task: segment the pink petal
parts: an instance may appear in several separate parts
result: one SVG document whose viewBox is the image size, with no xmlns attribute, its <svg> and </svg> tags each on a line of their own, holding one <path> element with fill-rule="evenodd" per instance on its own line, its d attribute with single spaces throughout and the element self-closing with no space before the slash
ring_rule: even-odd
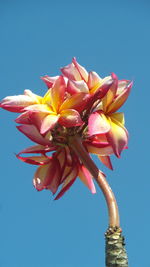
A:
<svg viewBox="0 0 150 267">
<path fill-rule="evenodd" d="M 100 90 L 98 89 L 105 87 L 107 84 L 107 86 L 111 83 L 112 85 L 112 81 L 113 81 L 111 76 L 106 76 L 106 77 L 102 79 L 99 77 L 99 81 L 98 80 L 98 76 L 97 79 L 98 82 L 94 84 L 96 85 L 95 86 L 91 88 L 90 89 L 90 93 L 93 94 L 94 94 L 98 91 Z"/>
<path fill-rule="evenodd" d="M 63 75 L 69 79 L 73 80 L 77 80 L 77 81 L 82 79 L 80 75 L 79 71 L 78 71 L 73 63 L 72 63 L 62 68 L 61 69 L 61 73 L 62 71 Z"/>
<path fill-rule="evenodd" d="M 92 72 L 89 73 L 88 80 L 88 85 L 89 89 L 91 89 L 101 82 L 102 80 L 97 73 L 92 71 Z"/>
<path fill-rule="evenodd" d="M 31 105 L 29 106 L 24 108 L 24 111 L 40 112 L 47 114 L 51 113 L 49 112 L 54 113 L 51 109 L 47 104 L 33 104 L 35 105 Z"/>
<path fill-rule="evenodd" d="M 45 82 L 46 86 L 47 84 L 48 89 L 52 87 L 55 82 L 59 77 L 60 76 L 49 77 L 51 76 L 46 75 L 40 78 Z"/>
<path fill-rule="evenodd" d="M 46 113 L 44 113 L 40 111 L 29 111 L 29 119 L 32 124 L 36 126 L 39 131 L 40 131 L 42 123 L 43 123 L 43 120 L 49 115 Z"/>
<path fill-rule="evenodd" d="M 27 89 L 24 90 L 24 95 L 28 96 L 33 99 L 34 103 L 36 104 L 40 104 L 42 101 L 42 97 L 33 93 L 31 90 Z"/>
<path fill-rule="evenodd" d="M 77 93 L 73 95 L 72 96 L 67 98 L 63 103 L 60 108 L 60 112 L 61 111 L 68 109 L 74 109 L 80 112 L 81 111 L 84 109 L 88 102 L 90 98 L 90 95 L 85 93 L 80 92 L 82 93 Z"/>
<path fill-rule="evenodd" d="M 109 156 L 104 156 L 98 155 L 98 157 L 103 164 L 110 169 L 113 170 L 113 167 Z"/>
<path fill-rule="evenodd" d="M 106 134 L 107 138 L 111 145 L 113 149 L 116 156 L 119 157 L 120 157 L 121 151 L 127 146 L 128 140 L 128 135 L 127 131 L 123 125 L 113 118 L 111 120 L 110 118 L 110 123 L 111 127 L 110 131 L 107 133 Z"/>
<path fill-rule="evenodd" d="M 98 148 L 104 148 L 109 146 L 109 142 L 107 141 L 108 142 L 104 142 L 96 140 L 93 140 L 89 141 L 83 142 L 85 146 L 87 145 L 91 145 Z"/>
<path fill-rule="evenodd" d="M 49 145 L 50 141 L 45 139 L 39 132 L 37 128 L 33 125 L 19 125 L 21 126 L 17 126 L 17 129 L 25 135 L 34 142 L 42 145 Z"/>
<path fill-rule="evenodd" d="M 70 174 L 72 171 L 72 166 L 69 166 L 65 165 L 62 176 L 61 181 L 62 184 Z"/>
<path fill-rule="evenodd" d="M 60 149 L 62 150 L 57 153 L 57 158 L 59 162 L 62 173 L 63 173 L 66 163 L 66 151 L 64 147 L 63 149 Z"/>
<path fill-rule="evenodd" d="M 79 172 L 79 174 L 78 175 L 82 182 L 90 189 L 93 194 L 97 193 L 96 192 L 95 186 L 93 181 L 92 176 L 88 170 L 83 166 L 85 165 L 80 165 Z"/>
<path fill-rule="evenodd" d="M 96 113 L 91 114 L 89 118 L 88 125 L 88 132 L 90 136 L 98 134 L 103 134 L 109 131 L 110 129 L 110 125 L 106 117 L 103 113 L 99 113 L 95 112 Z"/>
<path fill-rule="evenodd" d="M 82 125 L 83 122 L 78 111 L 71 109 L 66 109 L 68 110 L 61 111 L 59 120 L 58 122 L 62 125 L 66 127 L 70 127 Z"/>
<path fill-rule="evenodd" d="M 86 82 L 88 82 L 88 73 L 85 68 L 80 65 L 77 61 L 75 57 L 74 57 L 72 61 L 79 73 L 82 79 Z"/>
<path fill-rule="evenodd" d="M 26 163 L 32 164 L 35 165 L 43 165 L 47 164 L 50 160 L 48 157 L 42 156 L 37 156 L 23 157 L 18 154 L 19 155 L 16 155 L 17 158 Z"/>
<path fill-rule="evenodd" d="M 0 103 L 0 107 L 9 111 L 14 112 L 22 112 L 24 108 L 30 105 L 31 105 L 35 104 L 35 100 L 30 97 L 26 95 L 19 95 L 17 96 L 9 96 L 4 98 Z"/>
<path fill-rule="evenodd" d="M 71 172 L 70 173 L 67 177 L 63 184 L 62 188 L 58 195 L 56 196 L 55 200 L 57 200 L 64 195 L 64 194 L 68 189 L 69 191 L 69 189 L 76 179 L 76 178 L 78 174 L 79 169 L 78 171 L 78 164 L 77 166 L 75 165 L 74 165 Z"/>
<path fill-rule="evenodd" d="M 108 142 L 105 134 L 100 134 L 102 135 L 97 135 L 90 137 L 90 141 L 93 142 L 98 142 L 102 144 L 104 143 L 105 145 L 107 143 L 108 145 Z"/>
<path fill-rule="evenodd" d="M 65 192 L 69 190 L 69 189 L 75 181 L 76 180 L 76 176 L 74 179 L 70 180 L 66 186 L 64 186 L 57 196 L 56 196 L 54 200 L 57 200 L 62 197 L 65 193 Z"/>
<path fill-rule="evenodd" d="M 122 93 L 131 82 L 132 81 L 126 80 L 119 80 L 118 82 L 117 95 L 117 96 Z"/>
<path fill-rule="evenodd" d="M 51 177 L 49 173 L 49 171 L 51 168 L 52 163 L 49 163 L 49 164 L 42 166 L 38 167 L 38 168 L 35 173 L 34 175 L 33 182 L 34 187 L 39 191 L 40 191 L 46 188 L 46 187 L 49 183 Z"/>
<path fill-rule="evenodd" d="M 112 76 L 113 82 L 104 98 L 103 99 L 102 101 L 103 105 L 103 109 L 105 113 L 109 108 L 109 106 L 113 101 L 116 95 L 118 84 L 118 80 L 117 76 L 113 73 Z"/>
<path fill-rule="evenodd" d="M 44 153 L 52 151 L 56 149 L 56 147 L 54 147 L 50 142 L 48 146 L 37 145 L 29 147 L 25 149 L 20 152 L 19 151 L 19 156 L 20 154 L 29 153 Z"/>
<path fill-rule="evenodd" d="M 41 125 L 41 129 L 40 130 L 41 134 L 44 134 L 49 130 L 53 129 L 57 122 L 58 122 L 59 116 L 57 115 L 47 115 L 43 120 Z"/>
<path fill-rule="evenodd" d="M 65 81 L 63 77 L 64 76 L 59 76 L 59 77 L 55 82 L 52 88 L 51 89 L 50 93 L 51 97 L 51 103 L 54 111 L 57 112 L 58 112 L 60 107 L 64 100 L 64 98 L 66 87 Z"/>
<path fill-rule="evenodd" d="M 51 180 L 49 184 L 50 185 L 47 185 L 46 189 L 48 189 L 54 194 L 55 194 L 58 188 L 61 183 L 61 170 L 60 165 L 58 159 L 53 159 L 53 169 L 54 167 L 53 171 L 54 170 L 53 174 L 53 178 L 51 178 Z M 51 176 L 52 171 L 50 170 L 49 172 Z"/>
<path fill-rule="evenodd" d="M 27 111 L 23 113 L 18 116 L 15 120 L 16 123 L 23 124 L 32 124 L 31 120 L 30 119 L 30 113 L 31 112 Z"/>
<path fill-rule="evenodd" d="M 108 108 L 107 112 L 112 113 L 116 111 L 124 104 L 128 97 L 132 87 L 133 83 L 131 83 L 133 82 L 129 83 L 127 87 L 116 97 L 112 103 Z"/>
<path fill-rule="evenodd" d="M 38 191 L 40 191 L 44 189 L 48 189 L 52 191 L 54 193 L 56 192 L 60 183 L 60 178 L 59 173 L 60 175 L 60 169 L 58 160 L 53 158 L 49 164 L 41 166 L 38 168 L 34 176 L 33 183 L 35 187 Z"/>
<path fill-rule="evenodd" d="M 104 156 L 113 154 L 113 151 L 112 146 L 109 145 L 108 147 L 108 145 L 104 147 L 101 148 L 99 147 L 94 146 L 90 144 L 87 144 L 86 147 L 89 153 L 91 153 Z"/>
<path fill-rule="evenodd" d="M 110 77 L 106 77 L 110 79 L 106 79 L 106 83 L 105 81 L 104 83 L 99 85 L 100 86 L 93 90 L 90 90 L 91 95 L 90 100 L 88 104 L 89 111 L 93 105 L 97 100 L 101 100 L 107 93 L 110 87 L 112 86 L 113 82 L 112 78 Z"/>
<path fill-rule="evenodd" d="M 79 92 L 89 93 L 89 90 L 87 85 L 83 80 L 79 81 L 68 80 L 67 90 L 70 94 L 81 93 Z"/>
</svg>

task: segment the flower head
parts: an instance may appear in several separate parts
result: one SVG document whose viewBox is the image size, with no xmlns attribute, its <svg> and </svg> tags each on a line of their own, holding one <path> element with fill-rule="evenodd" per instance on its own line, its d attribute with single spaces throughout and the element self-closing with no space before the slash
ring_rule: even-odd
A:
<svg viewBox="0 0 150 267">
<path fill-rule="evenodd" d="M 92 97 L 95 93 L 99 99 L 103 97 L 107 92 L 109 88 L 109 87 L 113 82 L 112 76 L 108 76 L 104 78 L 101 78 L 96 72 L 92 71 L 88 73 L 85 68 L 78 63 L 76 59 L 77 58 L 72 58 L 72 63 L 62 68 L 61 67 L 61 71 L 65 80 L 66 84 L 66 88 L 67 92 L 71 95 L 79 93 L 84 93 L 92 95 Z M 53 85 L 58 77 L 59 76 L 51 77 L 47 75 L 40 78 L 45 82 L 49 90 Z"/>
<path fill-rule="evenodd" d="M 106 138 L 111 145 L 116 156 L 119 157 L 122 150 L 127 146 L 128 140 L 128 133 L 125 127 L 124 126 L 125 121 L 124 118 L 124 114 L 121 112 L 116 112 L 124 103 L 126 100 L 130 92 L 130 90 L 132 86 L 132 82 L 130 82 L 126 80 L 122 80 L 118 81 L 118 79 L 113 73 L 114 82 L 113 86 L 110 87 L 107 93 L 101 101 L 96 107 L 94 112 L 89 116 L 89 136 L 105 134 Z"/>
<path fill-rule="evenodd" d="M 55 199 L 60 198 L 70 187 L 78 176 L 86 186 L 90 189 L 92 193 L 96 192 L 92 177 L 89 171 L 81 160 L 72 143 L 72 137 L 78 137 L 86 152 L 96 154 L 103 164 L 111 169 L 113 168 L 110 159 L 110 155 L 114 154 L 119 157 L 122 150 L 127 146 L 128 136 L 127 131 L 124 126 L 124 113 L 116 112 L 123 104 L 126 100 L 129 94 L 132 84 L 131 82 L 124 80 L 119 81 L 115 74 L 108 76 L 103 79 L 95 72 L 88 72 L 73 58 L 72 63 L 61 69 L 63 75 L 52 77 L 47 76 L 42 77 L 48 88 L 46 94 L 42 97 L 35 94 L 29 90 L 25 90 L 23 95 L 6 97 L 0 102 L 0 107 L 13 112 L 17 112 L 22 113 L 17 117 L 16 122 L 21 124 L 16 128 L 31 140 L 37 144 L 22 151 L 16 157 L 28 164 L 40 165 L 34 175 L 33 184 L 37 190 L 50 189 L 54 195 L 61 184 L 62 187 Z M 23 157 L 22 154 L 33 154 L 30 156 Z"/>
</svg>

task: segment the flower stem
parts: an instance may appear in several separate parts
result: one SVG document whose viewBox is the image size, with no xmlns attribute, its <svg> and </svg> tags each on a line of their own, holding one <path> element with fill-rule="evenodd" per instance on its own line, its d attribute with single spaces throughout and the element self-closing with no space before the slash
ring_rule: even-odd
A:
<svg viewBox="0 0 150 267">
<path fill-rule="evenodd" d="M 109 227 L 113 228 L 117 227 L 118 229 L 120 226 L 119 217 L 119 213 L 118 208 L 115 197 L 108 183 L 105 178 L 104 174 L 101 172 L 99 170 L 94 162 L 91 158 L 89 154 L 84 147 L 81 141 L 81 140 L 80 136 L 71 136 L 69 139 L 69 143 L 72 148 L 74 151 L 78 156 L 84 165 L 89 171 L 95 179 L 97 182 L 103 193 L 107 203 L 109 216 Z"/>
<path fill-rule="evenodd" d="M 127 254 L 125 248 L 124 238 L 122 235 L 122 231 L 120 227 L 119 216 L 118 208 L 115 197 L 108 183 L 107 182 L 103 173 L 99 171 L 99 170 L 84 147 L 81 141 L 81 140 L 80 136 L 70 136 L 69 139 L 69 144 L 85 166 L 96 180 L 103 193 L 107 203 L 109 216 L 109 226 L 107 232 L 105 233 L 106 247 L 106 267 L 128 267 L 128 259 Z"/>
</svg>

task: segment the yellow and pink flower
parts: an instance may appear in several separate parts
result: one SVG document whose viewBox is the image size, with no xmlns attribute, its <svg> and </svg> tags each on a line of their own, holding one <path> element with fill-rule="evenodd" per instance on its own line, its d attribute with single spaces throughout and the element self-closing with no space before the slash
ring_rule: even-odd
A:
<svg viewBox="0 0 150 267">
<path fill-rule="evenodd" d="M 21 132 L 31 140 L 38 144 L 21 151 L 17 156 L 17 158 L 27 163 L 35 165 L 40 165 L 36 172 L 34 176 L 33 183 L 35 187 L 38 191 L 45 189 L 50 189 L 54 195 L 58 189 L 61 184 L 62 188 L 58 194 L 55 199 L 60 198 L 70 187 L 75 181 L 77 177 L 90 189 L 92 193 L 95 193 L 96 191 L 93 180 L 93 178 L 87 169 L 78 158 L 69 144 L 68 139 L 69 137 L 66 131 L 63 134 L 61 127 L 57 129 L 57 134 L 52 133 L 49 131 L 45 136 L 41 134 L 38 130 L 36 126 L 29 124 L 31 125 L 23 125 L 17 126 L 18 130 Z M 83 145 L 89 153 L 94 153 L 103 158 L 114 153 L 112 149 L 108 142 L 99 140 L 94 137 L 89 137 L 91 138 L 87 138 L 83 141 Z M 31 156 L 25 157 L 21 156 L 23 154 L 34 154 Z M 111 164 L 103 163 L 110 168 Z M 50 156 L 46 155 L 50 152 L 53 154 Z"/>
<path fill-rule="evenodd" d="M 95 193 L 96 191 L 91 174 L 89 172 L 85 167 L 79 160 L 72 149 L 67 146 L 61 148 L 58 146 L 55 147 L 50 145 L 46 147 L 41 145 L 37 145 L 26 149 L 18 154 L 17 158 L 27 163 L 35 165 L 40 165 L 36 171 L 33 179 L 33 183 L 36 189 L 39 191 L 46 189 L 50 190 L 54 195 L 56 193 L 60 185 L 63 185 L 60 191 L 54 199 L 59 199 L 71 186 L 75 181 L 78 176 L 85 185 L 90 189 L 92 193 Z M 40 154 L 40 155 L 24 157 L 20 156 L 23 153 Z M 46 153 L 51 151 L 53 152 L 51 156 L 48 156 Z"/>
<path fill-rule="evenodd" d="M 127 147 L 128 139 L 128 133 L 124 125 L 124 116 L 122 112 L 116 112 L 124 103 L 128 97 L 132 84 L 129 80 L 118 80 L 115 74 L 102 78 L 95 72 L 88 72 L 73 58 L 72 63 L 61 69 L 62 75 L 53 77 L 47 76 L 42 77 L 48 88 L 46 94 L 42 97 L 33 93 L 29 90 L 25 90 L 23 95 L 6 97 L 0 103 L 0 107 L 9 111 L 21 113 L 15 121 L 21 125 L 16 128 L 31 140 L 37 144 L 22 151 L 16 156 L 21 160 L 27 163 L 39 166 L 34 176 L 33 183 L 37 190 L 50 189 L 54 195 L 62 184 L 62 187 L 55 199 L 60 198 L 70 187 L 74 182 L 78 176 L 83 182 L 90 189 L 92 193 L 96 192 L 92 177 L 90 173 L 78 157 L 73 148 L 70 140 L 72 136 L 76 136 L 81 140 L 81 144 L 87 152 L 96 154 L 103 164 L 109 168 L 113 169 L 110 159 L 110 155 L 115 154 L 118 158 L 122 150 Z M 22 154 L 34 154 L 23 158 Z"/>
<path fill-rule="evenodd" d="M 132 82 L 125 80 L 118 81 L 117 77 L 113 74 L 114 82 L 113 86 L 109 89 L 107 93 L 101 101 L 96 107 L 94 111 L 89 117 L 88 127 L 90 136 L 97 135 L 105 134 L 107 140 L 110 144 L 111 145 L 116 156 L 119 157 L 122 150 L 127 147 L 128 139 L 128 133 L 125 127 L 124 126 L 125 122 L 124 115 L 122 112 L 116 112 L 124 103 L 128 97 L 129 94 L 132 86 Z"/>
</svg>

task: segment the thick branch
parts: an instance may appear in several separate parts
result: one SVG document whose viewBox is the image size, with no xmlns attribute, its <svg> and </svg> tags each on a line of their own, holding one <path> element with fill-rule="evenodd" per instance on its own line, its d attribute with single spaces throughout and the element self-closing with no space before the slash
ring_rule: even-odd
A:
<svg viewBox="0 0 150 267">
<path fill-rule="evenodd" d="M 127 254 L 125 248 L 124 238 L 121 233 L 121 229 L 119 228 L 117 229 L 108 229 L 105 235 L 106 241 L 106 267 L 128 267 L 128 259 Z"/>
</svg>

